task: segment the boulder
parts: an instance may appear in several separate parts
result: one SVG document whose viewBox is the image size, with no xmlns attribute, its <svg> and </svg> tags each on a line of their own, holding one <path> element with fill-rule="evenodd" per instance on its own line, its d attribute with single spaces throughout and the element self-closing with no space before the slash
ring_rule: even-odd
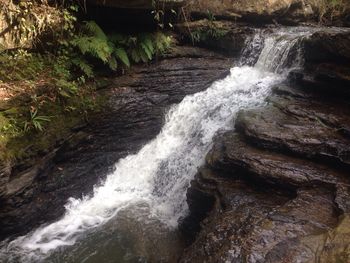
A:
<svg viewBox="0 0 350 263">
<path fill-rule="evenodd" d="M 336 63 L 345 62 L 349 63 L 350 57 L 350 31 L 347 29 L 340 29 L 334 30 L 329 30 L 325 29 L 319 32 L 314 33 L 309 37 L 304 40 L 304 51 L 306 63 L 315 62 L 338 62 Z"/>
</svg>

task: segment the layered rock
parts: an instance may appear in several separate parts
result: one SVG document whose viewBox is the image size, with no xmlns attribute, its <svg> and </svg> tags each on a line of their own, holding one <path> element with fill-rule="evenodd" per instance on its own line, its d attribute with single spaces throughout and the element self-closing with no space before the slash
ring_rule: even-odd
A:
<svg viewBox="0 0 350 263">
<path fill-rule="evenodd" d="M 341 8 L 332 8 L 332 5 L 327 1 L 297 0 L 240 0 L 236 1 L 226 0 L 214 0 L 210 1 L 196 0 L 191 0 L 188 8 L 194 17 L 205 17 L 208 11 L 221 19 L 226 19 L 238 21 L 246 21 L 254 23 L 267 23 L 276 22 L 284 24 L 290 24 L 294 25 L 306 21 L 316 21 L 323 18 L 325 16 L 331 20 L 330 18 L 341 18 L 345 23 L 349 8 L 349 4 L 345 1 L 341 1 L 332 4 L 340 4 Z"/>
<path fill-rule="evenodd" d="M 321 43 L 316 40 L 321 34 L 310 38 L 310 43 L 322 50 L 321 59 L 310 56 L 311 48 L 306 45 L 306 72 L 291 72 L 289 80 L 276 86 L 267 100 L 267 106 L 240 112 L 234 121 L 236 129 L 218 135 L 211 150 L 206 157 L 206 164 L 200 169 L 188 192 L 188 201 L 191 213 L 183 227 L 199 232 L 194 242 L 186 250 L 180 262 L 350 262 L 349 252 L 350 236 L 349 230 L 350 200 L 350 132 L 350 118 L 349 95 L 333 91 L 347 89 L 347 79 L 350 74 L 343 72 L 349 65 L 346 49 L 337 49 L 348 41 L 333 42 L 326 39 Z M 315 72 L 315 68 L 323 68 L 325 64 L 334 65 L 342 69 L 343 75 L 332 74 L 332 80 L 318 77 L 321 72 Z M 336 35 L 340 39 L 347 39 L 346 35 Z M 328 66 L 327 71 L 333 71 L 334 67 Z M 336 36 L 326 35 L 331 39 Z"/>
<path fill-rule="evenodd" d="M 63 144 L 58 144 L 57 148 L 35 160 L 28 160 L 29 164 L 25 164 L 18 166 L 4 165 L 0 167 L 0 221 L 1 225 L 0 236 L 4 237 L 12 233 L 23 233 L 29 231 L 36 225 L 55 219 L 64 212 L 64 205 L 69 197 L 81 197 L 92 192 L 93 185 L 104 178 L 108 172 L 112 171 L 116 161 L 132 152 L 136 151 L 147 141 L 153 138 L 160 130 L 163 120 L 164 112 L 171 104 L 180 102 L 185 95 L 195 93 L 205 89 L 215 80 L 228 74 L 232 62 L 218 54 L 191 47 L 177 47 L 164 59 L 151 65 L 134 67 L 128 74 L 115 79 L 113 84 L 107 89 L 101 90 L 109 99 L 107 110 L 91 119 L 88 127 L 77 127 Z"/>
<path fill-rule="evenodd" d="M 289 95 L 276 95 L 270 98 L 270 105 L 264 109 L 242 112 L 236 120 L 236 131 L 227 132 L 217 138 L 212 149 L 207 157 L 206 166 L 199 173 L 189 192 L 190 207 L 196 207 L 196 199 L 192 197 L 194 193 L 199 192 L 208 196 L 215 201 L 208 203 L 207 212 L 211 210 L 210 216 L 203 222 L 202 229 L 194 243 L 186 250 L 181 262 L 314 262 L 324 254 L 324 262 L 335 262 L 335 259 L 345 257 L 348 261 L 348 245 L 350 241 L 350 234 L 343 226 L 349 224 L 348 216 L 350 201 L 349 197 L 350 183 L 348 162 L 350 139 L 338 129 L 350 123 L 346 110 L 346 104 L 338 101 L 338 113 L 336 122 L 331 104 L 322 104 L 325 110 L 319 110 L 313 105 L 314 99 L 309 93 L 301 98 L 296 98 Z M 331 114 L 324 115 L 327 108 Z"/>
</svg>

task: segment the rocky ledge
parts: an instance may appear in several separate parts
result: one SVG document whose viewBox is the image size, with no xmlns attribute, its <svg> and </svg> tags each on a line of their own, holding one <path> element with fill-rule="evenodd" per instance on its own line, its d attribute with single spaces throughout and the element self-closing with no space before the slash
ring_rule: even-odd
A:
<svg viewBox="0 0 350 263">
<path fill-rule="evenodd" d="M 206 164 L 200 168 L 188 192 L 188 201 L 191 213 L 183 223 L 184 230 L 199 231 L 193 242 L 184 252 L 180 262 L 350 262 L 350 145 L 349 64 L 348 49 L 350 42 L 345 35 L 337 34 L 343 41 L 329 41 L 335 36 L 318 34 L 308 40 L 305 46 L 306 68 L 304 72 L 292 72 L 287 82 L 275 86 L 264 107 L 240 112 L 234 121 L 236 129 L 218 135 L 211 150 L 206 157 Z M 318 57 L 313 56 L 316 49 L 323 50 Z M 343 50 L 335 45 L 346 44 Z"/>
<path fill-rule="evenodd" d="M 215 53 L 197 48 L 183 46 L 176 48 L 162 60 L 151 65 L 134 67 L 128 74 L 115 79 L 113 84 L 105 90 L 100 90 L 109 98 L 107 110 L 90 120 L 90 125 L 84 128 L 78 127 L 72 131 L 72 135 L 49 153 L 34 160 L 29 160 L 33 165 L 10 166 L 5 164 L 0 166 L 0 237 L 4 238 L 10 234 L 29 232 L 33 227 L 57 218 L 64 212 L 64 205 L 69 197 L 79 198 L 92 192 L 93 185 L 101 180 L 112 170 L 116 161 L 132 152 L 136 151 L 146 142 L 151 139 L 159 132 L 162 125 L 164 113 L 171 104 L 180 102 L 185 95 L 195 93 L 205 89 L 214 81 L 227 75 L 231 66 L 231 60 Z"/>
</svg>

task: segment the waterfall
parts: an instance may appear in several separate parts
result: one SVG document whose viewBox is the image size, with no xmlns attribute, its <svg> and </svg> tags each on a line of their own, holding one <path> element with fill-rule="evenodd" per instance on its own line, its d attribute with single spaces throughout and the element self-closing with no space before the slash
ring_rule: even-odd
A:
<svg viewBox="0 0 350 263">
<path fill-rule="evenodd" d="M 257 58 L 254 68 L 248 65 L 232 68 L 229 76 L 212 84 L 207 90 L 185 97 L 181 103 L 172 107 L 166 115 L 166 121 L 160 133 L 137 153 L 123 158 L 116 163 L 114 172 L 108 175 L 103 185 L 96 186 L 91 196 L 80 199 L 69 199 L 64 216 L 55 222 L 41 227 L 24 236 L 3 243 L 0 250 L 0 258 L 5 259 L 9 262 L 39 262 L 60 247 L 73 245 L 80 238 L 82 233 L 95 228 L 100 227 L 113 218 L 118 217 L 119 213 L 128 209 L 135 209 L 137 214 L 137 206 L 147 210 L 150 218 L 155 218 L 170 228 L 176 228 L 179 219 L 187 214 L 186 192 L 199 166 L 203 164 L 205 156 L 211 146 L 213 137 L 219 130 L 232 128 L 232 120 L 240 110 L 264 105 L 264 99 L 269 95 L 271 87 L 284 80 L 284 74 L 279 74 L 287 67 L 294 67 L 301 62 L 301 55 L 298 45 L 301 38 L 309 34 L 309 30 L 290 31 L 285 29 L 271 33 L 262 40 L 263 34 L 256 35 L 253 41 L 261 43 L 261 48 L 257 48 L 253 42 L 254 49 L 244 53 Z"/>
</svg>

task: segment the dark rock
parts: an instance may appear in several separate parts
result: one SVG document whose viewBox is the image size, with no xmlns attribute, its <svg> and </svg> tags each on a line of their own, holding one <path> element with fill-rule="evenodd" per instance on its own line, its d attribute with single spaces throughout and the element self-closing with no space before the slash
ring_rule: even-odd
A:
<svg viewBox="0 0 350 263">
<path fill-rule="evenodd" d="M 161 129 L 164 114 L 170 105 L 180 102 L 184 96 L 206 89 L 212 82 L 228 74 L 232 61 L 212 52 L 207 53 L 200 49 L 194 52 L 197 56 L 187 56 L 193 49 L 188 47 L 178 48 L 177 54 L 155 63 L 146 66 L 135 66 L 127 75 L 116 78 L 110 88 L 101 90 L 109 99 L 106 111 L 91 117 L 89 127 L 81 127 L 59 147 L 42 158 L 32 159 L 11 172 L 11 166 L 0 168 L 0 179 L 3 183 L 0 187 L 1 202 L 0 211 L 0 236 L 4 237 L 16 233 L 24 233 L 30 231 L 33 227 L 57 218 L 64 212 L 64 205 L 69 197 L 79 198 L 92 192 L 93 186 L 105 177 L 113 168 L 118 159 L 138 150 L 146 142 L 154 137 Z"/>
<path fill-rule="evenodd" d="M 193 241 L 195 237 L 198 233 L 200 229 L 200 222 L 207 217 L 209 213 L 214 207 L 217 199 L 215 196 L 215 183 L 216 182 L 212 181 L 206 184 L 205 181 L 210 176 L 211 170 L 206 169 L 202 168 L 196 176 L 196 180 L 192 181 L 190 189 L 187 192 L 187 202 L 190 210 L 190 214 L 183 219 L 180 223 L 180 228 L 189 241 L 189 242 Z"/>
<path fill-rule="evenodd" d="M 325 29 L 324 31 L 317 32 L 313 34 L 308 38 L 304 40 L 305 50 L 305 59 L 307 63 L 314 62 L 338 62 L 340 61 L 345 62 L 349 61 L 350 57 L 350 34 L 349 30 L 343 29 L 338 29 L 338 31 L 328 30 Z"/>
<path fill-rule="evenodd" d="M 306 250 L 312 242 L 302 242 L 319 233 L 326 233 L 330 227 L 336 227 L 337 221 L 336 207 L 333 202 L 333 196 L 331 192 L 325 189 L 311 189 L 299 190 L 295 198 L 284 196 L 267 189 L 260 192 L 241 181 L 227 184 L 222 183 L 221 187 L 230 188 L 225 192 L 230 193 L 231 201 L 227 207 L 221 212 L 214 211 L 203 225 L 203 229 L 193 244 L 185 251 L 180 262 L 242 262 L 246 260 L 250 262 L 296 262 L 297 258 L 301 263 L 314 256 L 314 252 Z M 344 237 L 349 240 L 350 236 L 348 234 Z M 326 251 L 326 245 L 320 249 Z M 306 251 L 309 253 L 303 253 L 299 251 Z"/>
<path fill-rule="evenodd" d="M 236 122 L 236 128 L 250 140 L 261 147 L 276 150 L 280 152 L 289 152 L 311 159 L 316 159 L 322 161 L 338 163 L 349 167 L 350 163 L 350 147 L 349 140 L 337 131 L 342 127 L 330 127 L 326 124 L 331 123 L 336 124 L 336 120 L 332 120 L 332 115 L 327 115 L 326 111 L 331 112 L 331 109 L 324 106 L 321 112 L 311 110 L 306 106 L 307 102 L 299 104 L 282 105 L 278 106 L 283 110 L 271 105 L 263 110 L 259 109 L 243 112 L 238 115 Z M 341 115 L 343 118 L 348 120 L 347 116 Z M 286 113 L 287 109 L 290 112 Z"/>
<path fill-rule="evenodd" d="M 314 185 L 334 185 L 341 184 L 350 185 L 347 174 L 339 172 L 326 166 L 320 164 L 316 164 L 309 161 L 280 154 L 256 148 L 249 145 L 242 140 L 239 135 L 234 132 L 227 132 L 215 143 L 212 149 L 207 156 L 207 163 L 211 168 L 225 170 L 228 174 L 248 180 L 251 178 L 264 183 L 275 184 L 285 188 L 292 187 L 304 187 Z"/>
<path fill-rule="evenodd" d="M 349 253 L 350 234 L 348 230 L 350 209 L 349 152 L 350 138 L 348 134 L 350 122 L 350 109 L 346 100 L 329 96 L 319 89 L 310 90 L 293 82 L 274 86 L 272 95 L 267 99 L 269 105 L 257 109 L 241 112 L 235 121 L 236 130 L 226 132 L 217 136 L 211 149 L 206 158 L 206 163 L 192 183 L 189 192 L 198 196 L 207 195 L 216 200 L 208 205 L 207 217 L 199 223 L 200 218 L 192 217 L 192 224 L 200 225 L 201 229 L 194 242 L 185 250 L 180 262 L 335 262 L 350 262 Z M 197 199 L 191 196 L 191 210 L 199 206 L 205 211 L 205 203 L 196 204 Z"/>
</svg>

